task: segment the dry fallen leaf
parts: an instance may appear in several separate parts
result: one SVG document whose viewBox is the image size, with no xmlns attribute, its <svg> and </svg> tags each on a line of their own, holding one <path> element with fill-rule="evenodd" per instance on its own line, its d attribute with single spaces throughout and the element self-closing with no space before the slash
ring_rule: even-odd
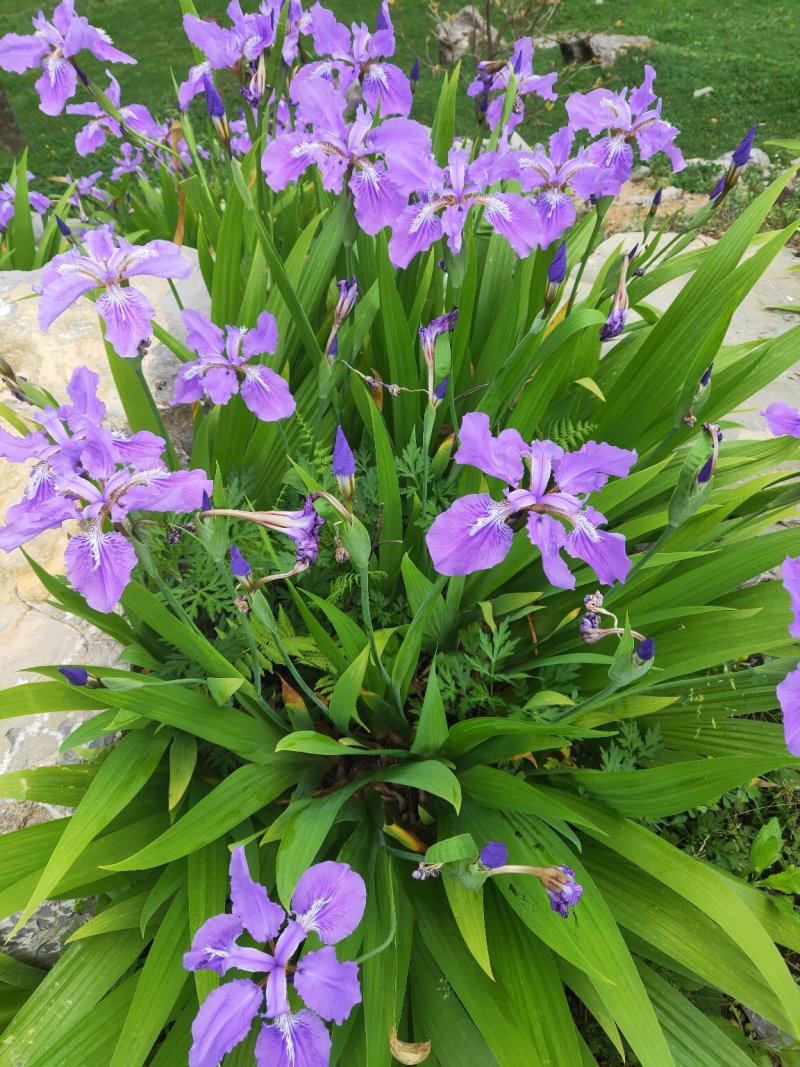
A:
<svg viewBox="0 0 800 1067">
<path fill-rule="evenodd" d="M 389 1040 L 389 1046 L 393 1056 L 400 1063 L 409 1065 L 423 1063 L 431 1053 L 432 1044 L 430 1040 L 423 1042 L 405 1042 L 399 1039 L 396 1034 L 392 1034 Z"/>
</svg>

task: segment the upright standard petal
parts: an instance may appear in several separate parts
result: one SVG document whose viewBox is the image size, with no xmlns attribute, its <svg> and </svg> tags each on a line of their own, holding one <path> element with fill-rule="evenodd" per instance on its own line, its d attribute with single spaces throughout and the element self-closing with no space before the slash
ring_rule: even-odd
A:
<svg viewBox="0 0 800 1067">
<path fill-rule="evenodd" d="M 246 1038 L 263 1002 L 263 991 L 253 982 L 246 979 L 237 979 L 212 991 L 203 1003 L 192 1025 L 192 1044 L 189 1054 L 189 1067 L 217 1067 L 224 1056 Z"/>
<path fill-rule="evenodd" d="M 303 930 L 316 932 L 324 944 L 334 944 L 351 934 L 357 927 L 363 915 L 366 903 L 366 888 L 362 877 L 345 863 L 327 861 L 310 867 L 300 878 L 291 900 L 291 908 Z"/>
<path fill-rule="evenodd" d="M 784 734 L 787 747 L 790 753 L 795 756 L 800 756 L 800 666 L 787 675 L 785 679 L 778 685 L 776 691 L 783 715 Z"/>
<path fill-rule="evenodd" d="M 182 313 L 183 322 L 187 330 L 186 345 L 201 354 L 207 356 L 219 356 L 224 350 L 225 341 L 222 329 L 213 323 L 203 313 L 190 309 L 184 309 Z"/>
<path fill-rule="evenodd" d="M 517 485 L 523 476 L 524 468 L 522 457 L 527 447 L 519 432 L 512 428 L 504 430 L 496 437 L 492 436 L 488 414 L 480 412 L 470 412 L 463 417 L 459 431 L 459 447 L 454 456 L 455 462 L 473 466 L 490 476 L 495 477 L 511 485 Z"/>
<path fill-rule="evenodd" d="M 635 451 L 622 449 L 608 444 L 588 441 L 577 452 L 565 453 L 554 461 L 553 467 L 556 480 L 560 490 L 570 493 L 589 493 L 600 489 L 606 484 L 610 476 L 625 477 L 638 458 Z"/>
<path fill-rule="evenodd" d="M 253 880 L 248 865 L 244 847 L 240 846 L 232 852 L 229 869 L 231 892 L 232 912 L 241 922 L 256 942 L 264 943 L 277 937 L 285 915 L 282 907 L 269 899 L 266 887 Z"/>
<path fill-rule="evenodd" d="M 179 246 L 169 240 L 152 240 L 145 245 L 135 246 L 126 252 L 123 277 L 128 278 L 142 275 L 169 278 L 186 279 L 191 273 L 191 262 L 183 255 Z"/>
<path fill-rule="evenodd" d="M 242 352 L 248 358 L 266 353 L 274 355 L 278 344 L 278 331 L 275 316 L 264 310 L 259 316 L 255 327 L 247 331 L 242 342 Z"/>
<path fill-rule="evenodd" d="M 137 562 L 136 552 L 128 540 L 119 532 L 105 533 L 96 523 L 87 534 L 76 535 L 70 540 L 65 552 L 65 560 L 67 576 L 75 589 L 83 595 L 90 607 L 98 611 L 107 613 L 113 610 L 130 580 L 132 572 Z"/>
<path fill-rule="evenodd" d="M 457 499 L 446 511 L 437 516 L 426 536 L 426 543 L 435 568 L 439 574 L 463 575 L 490 568 L 501 562 L 509 552 L 513 541 L 513 533 L 506 520 L 514 513 L 507 501 L 496 502 L 487 494 L 473 494 Z"/>
<path fill-rule="evenodd" d="M 330 1061 L 331 1043 L 329 1032 L 321 1019 L 310 1011 L 302 1010 L 295 1014 L 289 1013 L 276 1019 L 275 1023 L 263 1027 L 256 1042 L 255 1054 L 258 1067 L 327 1067 Z"/>
<path fill-rule="evenodd" d="M 308 953 L 298 962 L 294 980 L 295 989 L 305 1004 L 323 1018 L 341 1025 L 347 1018 L 352 1010 L 362 1000 L 358 976 L 358 965 L 353 962 L 338 962 L 334 947 L 327 947 Z"/>
</svg>

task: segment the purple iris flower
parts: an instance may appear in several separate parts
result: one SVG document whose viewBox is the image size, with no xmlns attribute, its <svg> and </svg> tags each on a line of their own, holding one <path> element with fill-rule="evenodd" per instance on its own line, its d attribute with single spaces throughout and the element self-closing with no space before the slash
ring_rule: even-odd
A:
<svg viewBox="0 0 800 1067">
<path fill-rule="evenodd" d="M 350 125 L 343 120 L 347 104 L 344 96 L 322 78 L 305 82 L 297 92 L 297 131 L 277 135 L 266 147 L 262 157 L 262 165 L 268 185 L 277 192 L 296 180 L 312 164 L 317 164 L 322 174 L 324 188 L 339 193 L 346 181 L 353 196 L 356 220 L 365 232 L 373 235 L 392 223 L 406 207 L 409 194 L 417 189 L 420 181 L 420 162 L 430 158 L 430 133 L 421 124 L 401 118 L 389 119 L 373 130 L 374 115 L 361 106 Z"/>
<path fill-rule="evenodd" d="M 98 170 L 89 175 L 82 177 L 73 180 L 68 172 L 65 176 L 65 180 L 68 185 L 74 184 L 75 188 L 69 200 L 70 205 L 78 212 L 81 221 L 88 221 L 88 216 L 81 198 L 92 199 L 103 204 L 109 200 L 109 195 L 97 185 L 98 180 L 102 178 L 102 171 Z"/>
<path fill-rule="evenodd" d="M 371 33 L 365 24 L 352 24 L 352 32 L 336 20 L 335 15 L 317 2 L 311 9 L 311 34 L 317 55 L 323 57 L 319 61 L 305 64 L 295 76 L 291 85 L 291 93 L 294 98 L 302 86 L 321 79 L 329 83 L 334 80 L 339 91 L 343 93 L 358 80 L 366 106 L 375 113 L 379 106 L 381 115 L 407 117 L 411 109 L 413 96 L 411 85 L 403 71 L 394 64 L 384 61 L 395 53 L 395 38 L 387 0 L 382 0 L 379 11 L 376 33 Z"/>
<path fill-rule="evenodd" d="M 39 428 L 22 438 L 0 430 L 0 456 L 14 462 L 34 461 L 21 502 L 7 509 L 5 526 L 0 528 L 0 549 L 9 552 L 46 530 L 58 527 L 70 519 L 84 519 L 86 527 L 70 539 L 65 554 L 67 576 L 93 609 L 105 612 L 113 610 L 129 580 L 137 559 L 133 546 L 119 528 L 131 511 L 183 512 L 195 510 L 211 484 L 201 470 L 170 472 L 161 462 L 165 441 L 146 431 L 128 437 L 101 427 L 105 407 L 96 395 L 99 377 L 83 366 L 74 372 L 67 388 L 72 403 L 39 413 Z"/>
<path fill-rule="evenodd" d="M 237 63 L 251 70 L 252 76 L 249 88 L 253 103 L 257 103 L 264 91 L 264 54 L 275 42 L 276 12 L 271 13 L 263 2 L 258 12 L 244 14 L 238 0 L 231 0 L 226 10 L 232 24 L 232 28 L 225 28 L 192 14 L 183 15 L 183 28 L 190 42 L 205 55 L 205 60 L 191 68 L 187 79 L 179 86 L 179 107 L 185 110 L 196 95 L 206 90 L 206 79 L 213 70 L 237 67 Z"/>
<path fill-rule="evenodd" d="M 51 23 L 41 12 L 31 20 L 35 31 L 32 35 L 7 34 L 0 39 L 0 69 L 16 73 L 21 73 L 41 66 L 44 71 L 35 84 L 40 97 L 40 110 L 49 115 L 61 115 L 67 100 L 75 95 L 78 72 L 73 58 L 84 49 L 102 61 L 134 64 L 137 60 L 115 47 L 104 30 L 91 26 L 86 18 L 75 14 L 74 0 L 63 0 L 54 9 Z"/>
<path fill-rule="evenodd" d="M 775 402 L 759 413 L 766 419 L 770 432 L 776 436 L 786 435 L 800 438 L 800 409 L 792 408 L 782 402 Z"/>
<path fill-rule="evenodd" d="M 321 529 L 326 520 L 318 514 L 314 506 L 313 499 L 309 494 L 305 500 L 303 508 L 293 511 L 274 511 L 266 514 L 271 515 L 271 522 L 263 522 L 265 526 L 283 534 L 292 540 L 296 547 L 296 563 L 310 565 L 317 562 L 319 551 L 319 539 Z"/>
<path fill-rule="evenodd" d="M 426 251 L 439 239 L 446 236 L 450 250 L 456 255 L 461 249 L 463 230 L 469 210 L 474 207 L 482 208 L 487 222 L 508 241 L 519 257 L 526 257 L 534 247 L 543 245 L 543 229 L 537 209 L 523 196 L 513 193 L 499 193 L 488 191 L 497 179 L 496 158 L 495 153 L 485 153 L 469 164 L 469 152 L 455 147 L 450 150 L 447 168 L 435 168 L 434 191 L 424 199 L 407 207 L 394 221 L 389 246 L 390 259 L 395 267 L 406 267 L 418 253 Z"/>
<path fill-rule="evenodd" d="M 789 627 L 789 632 L 792 637 L 800 638 L 800 556 L 794 558 L 786 556 L 783 566 L 783 584 L 790 596 L 793 615 L 793 620 Z"/>
<path fill-rule="evenodd" d="M 104 226 L 85 235 L 86 255 L 74 248 L 54 257 L 42 271 L 38 322 L 43 332 L 82 295 L 92 291 L 99 291 L 95 306 L 106 327 L 106 337 L 117 353 L 126 358 L 136 357 L 140 342 L 150 335 L 154 308 L 140 291 L 121 283 L 131 278 L 143 275 L 170 278 L 187 278 L 191 271 L 191 264 L 182 256 L 178 246 L 169 241 L 156 240 L 137 247 L 114 235 L 111 226 Z"/>
<path fill-rule="evenodd" d="M 604 88 L 595 89 L 586 94 L 573 93 L 566 101 L 569 123 L 574 130 L 587 129 L 593 137 L 607 131 L 606 135 L 588 147 L 589 160 L 602 170 L 596 190 L 597 195 L 616 194 L 630 176 L 633 168 L 633 150 L 630 142 L 636 140 L 642 160 L 647 160 L 661 150 L 669 157 L 674 171 L 681 171 L 687 165 L 680 150 L 673 142 L 679 130 L 661 118 L 661 101 L 651 90 L 657 72 L 647 64 L 643 83 L 628 94 L 628 89 L 616 93 Z"/>
<path fill-rule="evenodd" d="M 299 41 L 301 36 L 307 35 L 311 32 L 312 20 L 311 12 L 303 11 L 302 0 L 289 0 L 287 11 L 287 19 L 282 52 L 282 57 L 287 66 L 292 66 L 299 53 Z"/>
<path fill-rule="evenodd" d="M 570 908 L 575 907 L 583 894 L 583 888 L 575 880 L 575 871 L 571 868 L 564 865 L 558 868 L 566 876 L 566 880 L 558 891 L 546 890 L 550 901 L 551 910 L 558 913 L 564 918 L 568 918 Z"/>
<path fill-rule="evenodd" d="M 119 155 L 112 157 L 115 164 L 111 171 L 110 176 L 111 181 L 119 181 L 125 174 L 131 174 L 142 178 L 147 177 L 142 166 L 143 158 L 143 153 L 141 148 L 124 141 L 120 146 Z"/>
<path fill-rule="evenodd" d="M 245 118 L 240 118 L 230 122 L 229 126 L 231 135 L 230 142 L 230 148 L 233 154 L 240 156 L 244 156 L 252 147 L 252 142 L 247 129 L 247 124 Z"/>
<path fill-rule="evenodd" d="M 800 666 L 787 675 L 777 687 L 776 691 L 783 715 L 784 734 L 787 747 L 791 755 L 800 756 Z"/>
<path fill-rule="evenodd" d="M 489 841 L 480 852 L 480 862 L 484 867 L 491 869 L 506 866 L 508 859 L 508 848 L 504 842 L 497 842 Z"/>
<path fill-rule="evenodd" d="M 216 1067 L 220 1060 L 247 1036 L 257 1015 L 273 1021 L 261 1026 L 255 1049 L 256 1062 L 262 1067 L 321 1067 L 329 1062 L 332 1041 L 323 1019 L 341 1025 L 361 999 L 357 963 L 339 962 L 332 946 L 354 932 L 361 920 L 367 899 L 363 879 L 346 864 L 328 861 L 312 866 L 300 877 L 291 902 L 291 917 L 269 899 L 266 888 L 251 877 L 243 846 L 232 852 L 230 867 L 232 914 L 219 914 L 207 920 L 196 933 L 190 950 L 183 958 L 187 970 L 210 969 L 224 976 L 230 969 L 266 975 L 266 989 L 249 979 L 238 978 L 213 990 L 203 1003 L 192 1027 L 193 1042 L 189 1054 L 189 1067 Z M 288 973 L 292 974 L 293 988 L 306 1006 L 294 1014 L 287 999 Z M 325 947 L 296 956 L 310 932 L 315 932 Z M 261 945 L 270 942 L 271 952 L 239 945 L 238 938 L 245 932 Z"/>
<path fill-rule="evenodd" d="M 567 453 L 551 441 L 535 441 L 528 445 L 515 428 L 504 430 L 496 437 L 492 436 L 487 414 L 473 412 L 464 416 L 459 433 L 459 448 L 453 459 L 458 463 L 472 465 L 487 475 L 508 483 L 502 500 L 496 501 L 487 493 L 462 496 L 434 520 L 425 540 L 437 572 L 449 575 L 467 574 L 497 565 L 508 555 L 514 537 L 511 523 L 525 522 L 529 539 L 540 550 L 545 575 L 553 586 L 572 589 L 576 583 L 561 555 L 561 551 L 590 565 L 601 582 L 625 581 L 630 565 L 623 535 L 599 530 L 607 519 L 586 503 L 589 494 L 603 487 L 610 476 L 626 477 L 638 454 L 603 443 L 587 442 L 577 452 Z M 528 464 L 528 488 L 521 486 Z"/>
<path fill-rule="evenodd" d="M 186 342 L 189 347 L 197 351 L 200 359 L 182 364 L 176 380 L 172 404 L 196 402 L 206 396 L 215 404 L 225 405 L 238 391 L 248 409 L 260 419 L 269 422 L 289 417 L 297 407 L 285 380 L 273 370 L 253 361 L 257 356 L 276 351 L 278 340 L 277 326 L 273 316 L 264 310 L 260 315 L 255 328 L 249 330 L 229 325 L 223 330 L 198 311 L 183 310 L 183 320 L 188 332 Z"/>
<path fill-rule="evenodd" d="M 533 56 L 534 48 L 532 38 L 526 37 L 515 42 L 513 57 L 507 62 L 483 62 L 478 64 L 478 74 L 467 90 L 467 94 L 472 97 L 482 96 L 488 100 L 488 94 L 497 94 L 487 103 L 486 116 L 489 126 L 493 131 L 501 120 L 504 106 L 504 100 L 512 72 L 517 79 L 516 93 L 510 115 L 503 133 L 510 134 L 525 118 L 524 96 L 534 94 L 550 102 L 558 99 L 553 87 L 558 75 L 555 71 L 544 75 L 533 75 Z"/>
<path fill-rule="evenodd" d="M 116 138 L 122 138 L 123 130 L 119 122 L 96 103 L 91 101 L 82 104 L 68 105 L 66 109 L 68 114 L 86 116 L 91 120 L 76 134 L 75 145 L 78 154 L 85 157 L 96 151 L 104 145 L 108 134 Z M 110 81 L 105 93 L 118 111 L 126 126 L 135 132 L 151 139 L 158 139 L 161 135 L 161 128 L 145 106 L 137 104 L 120 107 L 120 85 L 111 72 L 105 71 Z"/>
<path fill-rule="evenodd" d="M 0 232 L 4 231 L 13 218 L 16 192 L 16 182 L 6 181 L 0 187 Z M 29 190 L 28 198 L 31 210 L 38 214 L 46 212 L 50 206 L 50 199 L 43 194 Z M 27 171 L 27 182 L 33 181 L 34 177 L 33 172 Z"/>
<path fill-rule="evenodd" d="M 587 149 L 579 148 L 575 157 L 570 159 L 575 134 L 569 127 L 563 127 L 549 138 L 549 155 L 539 146 L 533 152 L 518 152 L 518 175 L 524 191 L 538 190 L 535 206 L 540 216 L 543 228 L 542 244 L 547 247 L 575 222 L 576 214 L 571 193 L 586 201 L 594 194 L 600 170 L 591 162 Z"/>
</svg>

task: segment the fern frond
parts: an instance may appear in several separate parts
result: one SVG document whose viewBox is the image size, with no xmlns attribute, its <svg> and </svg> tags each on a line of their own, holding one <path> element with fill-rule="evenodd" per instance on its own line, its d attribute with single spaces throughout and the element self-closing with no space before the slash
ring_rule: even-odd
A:
<svg viewBox="0 0 800 1067">
<path fill-rule="evenodd" d="M 541 433 L 541 437 L 552 441 L 558 445 L 566 451 L 574 451 L 578 449 L 591 438 L 597 428 L 597 424 L 590 421 L 583 421 L 573 422 L 565 417 L 551 422 Z"/>
</svg>

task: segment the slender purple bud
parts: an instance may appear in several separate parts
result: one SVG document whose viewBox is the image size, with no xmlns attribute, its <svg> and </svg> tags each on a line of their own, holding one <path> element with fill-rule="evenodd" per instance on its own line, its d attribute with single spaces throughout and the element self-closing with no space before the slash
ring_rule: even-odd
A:
<svg viewBox="0 0 800 1067">
<path fill-rule="evenodd" d="M 445 396 L 447 391 L 449 380 L 449 375 L 446 375 L 436 387 L 433 394 L 435 405 L 441 403 Z"/>
<path fill-rule="evenodd" d="M 80 687 L 87 686 L 89 679 L 89 674 L 83 667 L 59 667 L 58 670 L 71 685 Z"/>
<path fill-rule="evenodd" d="M 655 654 L 655 642 L 653 638 L 644 638 L 638 645 L 635 651 L 635 657 L 640 664 L 647 662 L 653 659 Z"/>
<path fill-rule="evenodd" d="M 337 327 L 341 325 L 352 310 L 358 297 L 358 287 L 355 276 L 348 279 L 337 281 L 337 285 L 340 293 L 334 313 L 334 322 Z"/>
<path fill-rule="evenodd" d="M 225 117 L 225 108 L 221 97 L 218 92 L 210 75 L 206 74 L 203 80 L 207 105 L 209 116 L 213 119 L 221 119 Z"/>
<path fill-rule="evenodd" d="M 249 577 L 251 573 L 251 567 L 240 551 L 235 545 L 230 545 L 230 560 L 231 570 L 234 576 L 239 579 L 245 579 Z"/>
<path fill-rule="evenodd" d="M 78 67 L 76 63 L 72 59 L 72 64 L 78 76 L 83 84 L 88 88 L 90 83 L 89 77 L 82 69 Z"/>
<path fill-rule="evenodd" d="M 741 168 L 749 161 L 756 131 L 756 127 L 752 126 L 742 141 L 732 155 L 732 162 L 737 168 Z"/>
<path fill-rule="evenodd" d="M 651 209 L 654 211 L 660 206 L 662 199 L 663 190 L 660 186 L 654 195 L 651 206 Z"/>
<path fill-rule="evenodd" d="M 202 500 L 201 511 L 208 511 L 213 508 L 213 504 L 207 492 L 204 489 L 202 496 Z"/>
<path fill-rule="evenodd" d="M 714 363 L 712 362 L 708 367 L 702 376 L 700 380 L 700 387 L 705 388 L 709 385 L 713 371 Z"/>
<path fill-rule="evenodd" d="M 332 473 L 336 478 L 341 496 L 348 510 L 352 510 L 352 503 L 355 491 L 355 471 L 356 467 L 355 458 L 341 426 L 338 426 L 336 434 L 332 460 Z"/>
<path fill-rule="evenodd" d="M 331 360 L 335 360 L 338 355 L 338 335 L 334 335 L 328 348 L 328 355 Z"/>
<path fill-rule="evenodd" d="M 332 473 L 337 477 L 352 477 L 355 473 L 355 458 L 341 426 L 337 426 L 332 463 Z"/>
<path fill-rule="evenodd" d="M 501 867 L 506 865 L 508 858 L 508 850 L 505 842 L 499 842 L 489 841 L 480 852 L 480 862 L 484 868 L 491 869 Z"/>
<path fill-rule="evenodd" d="M 562 240 L 548 268 L 547 275 L 547 279 L 548 285 L 558 286 L 564 281 L 567 271 L 567 261 L 566 242 Z"/>
<path fill-rule="evenodd" d="M 416 59 L 410 71 L 409 78 L 412 86 L 412 90 L 415 88 L 420 76 L 420 64 L 419 59 Z"/>
<path fill-rule="evenodd" d="M 725 188 L 726 180 L 725 182 L 726 176 L 723 175 L 713 189 L 709 196 L 709 200 L 715 200 L 722 194 Z"/>
<path fill-rule="evenodd" d="M 703 485 L 709 482 L 715 471 L 718 462 L 719 454 L 719 445 L 723 436 L 717 424 L 713 423 L 703 423 L 703 429 L 711 436 L 712 442 L 712 455 L 706 462 L 697 475 L 696 479 L 697 485 Z"/>
<path fill-rule="evenodd" d="M 72 231 L 68 224 L 59 216 L 55 214 L 55 219 L 59 230 L 64 237 L 68 238 L 72 238 Z"/>
</svg>

